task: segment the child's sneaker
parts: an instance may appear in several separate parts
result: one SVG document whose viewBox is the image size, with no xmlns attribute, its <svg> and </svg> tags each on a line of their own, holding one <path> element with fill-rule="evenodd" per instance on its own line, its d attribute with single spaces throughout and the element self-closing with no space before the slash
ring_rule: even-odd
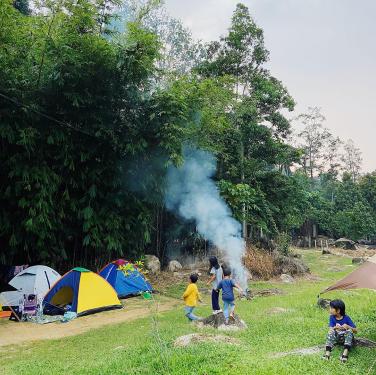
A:
<svg viewBox="0 0 376 375">
<path fill-rule="evenodd" d="M 348 360 L 348 355 L 343 355 L 343 353 L 340 357 L 340 360 L 342 363 L 346 363 Z"/>
<path fill-rule="evenodd" d="M 213 310 L 213 315 L 214 315 L 218 314 L 222 312 L 221 308 L 220 310 Z"/>
</svg>

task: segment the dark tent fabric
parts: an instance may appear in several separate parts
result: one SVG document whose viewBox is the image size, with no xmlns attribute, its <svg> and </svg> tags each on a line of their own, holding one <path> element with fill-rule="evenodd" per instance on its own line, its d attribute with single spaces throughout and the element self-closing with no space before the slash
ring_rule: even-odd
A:
<svg viewBox="0 0 376 375">
<path fill-rule="evenodd" d="M 137 270 L 137 266 L 132 265 L 133 270 L 126 274 L 118 267 L 131 263 L 124 260 L 120 259 L 107 264 L 99 273 L 100 277 L 101 276 L 111 284 L 116 291 L 119 298 L 123 298 L 134 295 L 137 295 L 143 292 L 152 291 L 152 287 L 142 274 Z"/>
<path fill-rule="evenodd" d="M 6 291 L 9 286 L 8 283 L 12 278 L 25 269 L 28 268 L 28 265 L 13 266 L 9 265 L 0 265 L 0 291 Z"/>
<path fill-rule="evenodd" d="M 372 289 L 376 290 L 376 255 L 369 259 L 358 268 L 354 271 L 341 280 L 326 289 L 321 293 L 323 293 L 335 290 L 359 289 L 363 288 L 368 289 Z"/>
</svg>

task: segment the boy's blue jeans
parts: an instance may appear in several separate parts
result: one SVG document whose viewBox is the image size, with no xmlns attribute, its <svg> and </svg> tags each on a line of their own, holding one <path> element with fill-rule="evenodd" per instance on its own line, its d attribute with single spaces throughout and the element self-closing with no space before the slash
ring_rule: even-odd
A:
<svg viewBox="0 0 376 375">
<path fill-rule="evenodd" d="M 199 317 L 197 317 L 197 316 L 193 314 L 193 312 L 195 308 L 193 305 L 193 307 L 189 306 L 185 306 L 184 311 L 185 309 L 185 315 L 190 321 L 194 321 L 199 319 Z"/>
<path fill-rule="evenodd" d="M 235 305 L 234 301 L 229 301 L 223 300 L 224 306 L 223 313 L 226 320 L 227 322 L 229 318 L 229 317 L 233 312 L 235 308 Z"/>
</svg>

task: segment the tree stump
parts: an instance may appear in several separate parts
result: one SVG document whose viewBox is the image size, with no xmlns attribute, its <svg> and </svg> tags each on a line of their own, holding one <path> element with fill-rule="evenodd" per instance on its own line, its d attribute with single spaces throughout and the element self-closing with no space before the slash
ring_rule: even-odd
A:
<svg viewBox="0 0 376 375">
<path fill-rule="evenodd" d="M 217 329 L 224 326 L 232 327 L 236 327 L 240 329 L 244 329 L 248 327 L 247 326 L 246 324 L 239 316 L 235 314 L 234 316 L 235 320 L 229 319 L 229 322 L 227 326 L 224 315 L 222 312 L 217 314 L 213 314 L 206 318 L 203 319 L 198 323 L 202 326 L 209 326 Z"/>
</svg>

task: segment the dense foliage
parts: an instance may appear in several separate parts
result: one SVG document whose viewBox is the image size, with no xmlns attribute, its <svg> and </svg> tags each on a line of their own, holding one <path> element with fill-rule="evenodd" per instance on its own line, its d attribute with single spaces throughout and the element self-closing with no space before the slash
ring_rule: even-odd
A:
<svg viewBox="0 0 376 375">
<path fill-rule="evenodd" d="M 325 233 L 335 236 L 367 237 L 374 235 L 376 212 L 376 177 L 373 173 L 359 179 L 352 147 L 347 154 L 352 175 L 340 181 L 337 173 L 313 173 L 313 167 L 306 169 L 306 148 L 290 146 L 291 125 L 285 114 L 294 109 L 294 102 L 287 90 L 265 67 L 269 55 L 264 45 L 263 31 L 255 24 L 244 4 L 237 4 L 227 36 L 207 45 L 194 42 L 190 34 L 178 21 L 161 16 L 158 1 L 144 1 L 140 7 L 127 7 L 117 13 L 120 1 L 86 0 L 45 1 L 30 8 L 27 1 L 0 0 L 0 261 L 11 264 L 44 262 L 64 268 L 77 264 L 97 266 L 104 260 L 120 256 L 131 258 L 148 251 L 163 256 L 176 239 L 188 249 L 199 247 L 195 231 L 164 210 L 163 195 L 165 170 L 170 163 L 183 163 L 182 149 L 186 142 L 213 152 L 218 160 L 218 187 L 238 220 L 243 222 L 243 233 L 253 239 L 265 235 L 278 238 L 312 219 Z M 127 21 L 120 31 L 115 26 L 124 10 L 128 8 Z M 293 165 L 298 166 L 296 173 L 290 172 Z"/>
</svg>

